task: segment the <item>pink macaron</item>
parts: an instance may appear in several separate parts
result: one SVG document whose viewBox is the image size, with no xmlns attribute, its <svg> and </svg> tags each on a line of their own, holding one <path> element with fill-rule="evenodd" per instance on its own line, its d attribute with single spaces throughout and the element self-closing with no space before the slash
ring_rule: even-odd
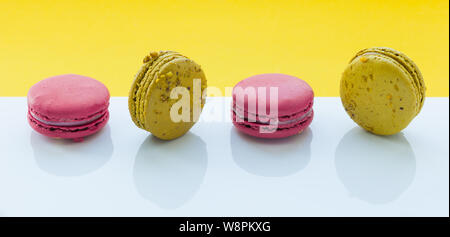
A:
<svg viewBox="0 0 450 237">
<path fill-rule="evenodd" d="M 313 108 L 314 93 L 311 87 L 304 81 L 295 77 L 283 74 L 262 74 L 247 78 L 239 82 L 233 89 L 232 119 L 233 123 L 238 130 L 252 136 L 264 138 L 281 138 L 291 136 L 300 133 L 310 125 L 314 115 Z"/>
<path fill-rule="evenodd" d="M 108 110 L 110 95 L 108 90 L 104 84 L 92 78 L 84 76 L 72 74 L 51 77 L 43 80 L 37 83 L 30 88 L 27 98 L 28 102 L 28 122 L 34 130 L 44 135 L 49 137 L 73 139 L 76 141 L 81 141 L 83 137 L 91 135 L 97 132 L 105 126 L 109 118 L 109 114 Z"/>
</svg>

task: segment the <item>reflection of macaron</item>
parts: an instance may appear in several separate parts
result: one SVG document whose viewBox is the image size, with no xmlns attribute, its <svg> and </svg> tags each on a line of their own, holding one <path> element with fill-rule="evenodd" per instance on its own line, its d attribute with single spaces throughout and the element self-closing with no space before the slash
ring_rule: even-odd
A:
<svg viewBox="0 0 450 237">
<path fill-rule="evenodd" d="M 352 119 L 359 125 L 365 129 L 375 134 L 384 135 L 389 135 L 397 133 L 408 126 L 411 121 L 420 111 L 424 102 L 426 90 L 422 76 L 418 68 L 411 59 L 402 53 L 389 48 L 370 48 L 361 51 L 353 58 L 345 70 L 342 76 L 340 88 L 341 99 L 345 109 Z"/>
<path fill-rule="evenodd" d="M 297 134 L 303 131 L 311 122 L 313 118 L 313 100 L 314 96 L 312 88 L 308 84 L 302 80 L 292 76 L 281 74 L 262 74 L 247 78 L 238 83 L 233 89 L 233 105 L 232 110 L 233 124 L 241 131 L 252 136 L 266 138 L 281 138 Z"/>
<path fill-rule="evenodd" d="M 105 126 L 109 117 L 108 109 L 110 96 L 107 88 L 100 82 L 94 79 L 80 75 L 68 74 L 48 78 L 39 82 L 32 86 L 28 93 L 28 121 L 32 128 L 38 132 L 49 137 L 64 138 L 79 140 L 98 131 Z"/>
<path fill-rule="evenodd" d="M 203 92 L 206 87 L 206 79 L 203 71 L 200 66 L 193 61 L 182 55 L 176 52 L 170 51 L 161 51 L 159 52 L 152 52 L 144 58 L 143 65 L 135 77 L 129 96 L 129 112 L 134 123 L 140 128 L 149 131 L 155 136 L 161 139 L 168 140 L 176 138 L 183 135 L 194 125 L 198 118 L 195 112 L 199 115 L 204 104 Z M 186 96 L 181 95 L 176 98 L 171 98 L 172 90 L 177 87 L 188 96 L 187 105 L 182 108 L 188 107 L 188 119 L 174 119 L 171 113 L 172 106 L 182 103 Z M 177 116 L 183 113 L 181 106 L 178 111 Z"/>
</svg>

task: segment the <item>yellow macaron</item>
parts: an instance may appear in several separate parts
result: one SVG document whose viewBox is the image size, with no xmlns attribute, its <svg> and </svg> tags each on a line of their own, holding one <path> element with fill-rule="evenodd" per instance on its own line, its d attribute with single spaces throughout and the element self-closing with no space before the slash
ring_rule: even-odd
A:
<svg viewBox="0 0 450 237">
<path fill-rule="evenodd" d="M 415 116 L 420 112 L 424 102 L 426 89 L 422 75 L 416 64 L 404 54 L 394 49 L 379 47 L 365 49 L 357 53 L 355 57 L 352 59 L 342 75 L 340 86 L 340 92 L 341 100 L 346 111 L 357 124 L 370 132 L 380 135 L 390 135 L 395 134 L 406 128 Z"/>
<path fill-rule="evenodd" d="M 207 86 L 205 74 L 199 65 L 190 59 L 176 52 L 170 51 L 162 51 L 158 52 L 152 52 L 144 58 L 142 66 L 136 75 L 129 94 L 128 106 L 131 117 L 134 123 L 140 128 L 148 131 L 160 139 L 169 140 L 179 137 L 186 133 L 196 122 L 205 102 L 204 91 Z M 184 120 L 177 117 L 182 114 L 187 114 L 189 118 Z"/>
</svg>

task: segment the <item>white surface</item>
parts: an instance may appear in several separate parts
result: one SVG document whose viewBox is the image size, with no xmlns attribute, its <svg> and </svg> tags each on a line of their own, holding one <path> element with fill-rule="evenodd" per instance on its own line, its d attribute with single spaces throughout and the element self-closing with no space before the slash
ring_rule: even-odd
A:
<svg viewBox="0 0 450 237">
<path fill-rule="evenodd" d="M 229 98 L 214 98 L 209 100 L 202 115 L 203 122 L 197 123 L 189 133 L 179 139 L 168 142 L 161 141 L 134 126 L 128 114 L 126 98 L 111 98 L 111 120 L 104 130 L 80 143 L 45 138 L 30 129 L 26 121 L 26 98 L 0 98 L 0 216 L 449 216 L 449 98 L 428 98 L 420 115 L 400 134 L 389 137 L 381 137 L 368 134 L 356 126 L 343 110 L 339 98 L 316 98 L 314 107 L 315 117 L 311 126 L 305 133 L 286 139 L 274 141 L 259 140 L 237 133 L 229 121 Z"/>
</svg>

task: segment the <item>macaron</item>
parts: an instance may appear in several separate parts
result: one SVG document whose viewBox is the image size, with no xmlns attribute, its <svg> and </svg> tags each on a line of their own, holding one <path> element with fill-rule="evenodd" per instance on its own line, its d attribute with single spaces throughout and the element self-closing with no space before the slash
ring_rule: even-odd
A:
<svg viewBox="0 0 450 237">
<path fill-rule="evenodd" d="M 82 141 L 84 137 L 91 135 L 97 132 L 105 126 L 109 118 L 109 111 L 108 111 L 110 95 L 108 90 L 104 84 L 92 78 L 84 76 L 72 74 L 51 77 L 40 81 L 32 86 L 29 91 L 27 96 L 28 108 L 28 121 L 31 127 L 39 133 L 49 137 L 72 139 L 76 141 Z"/>
<path fill-rule="evenodd" d="M 245 79 L 236 84 L 232 93 L 233 102 L 231 111 L 233 124 L 240 131 L 251 136 L 263 138 L 282 138 L 301 133 L 306 128 L 311 124 L 314 116 L 313 106 L 314 94 L 312 89 L 305 81 L 293 76 L 282 74 L 260 74 Z"/>
<path fill-rule="evenodd" d="M 378 47 L 365 49 L 357 53 L 350 62 L 342 75 L 340 86 L 340 94 L 342 103 L 346 111 L 353 121 L 366 130 L 377 135 L 390 135 L 398 133 L 408 126 L 411 121 L 419 114 L 424 103 L 426 88 L 421 72 L 415 63 L 408 57 L 404 54 L 391 48 Z"/>
<path fill-rule="evenodd" d="M 173 51 L 162 51 L 158 52 L 152 52 L 144 58 L 143 64 L 137 74 L 136 74 L 129 93 L 128 107 L 132 120 L 136 126 L 149 132 L 153 135 L 164 140 L 169 140 L 177 138 L 185 134 L 197 121 L 205 102 L 205 98 L 203 95 L 207 86 L 207 81 L 201 66 L 196 63 L 187 57 Z M 181 119 L 175 118 L 184 113 L 188 119 Z M 184 106 L 178 107 L 180 103 Z M 177 91 L 182 93 L 173 93 Z M 174 112 L 174 108 L 178 108 Z"/>
</svg>

